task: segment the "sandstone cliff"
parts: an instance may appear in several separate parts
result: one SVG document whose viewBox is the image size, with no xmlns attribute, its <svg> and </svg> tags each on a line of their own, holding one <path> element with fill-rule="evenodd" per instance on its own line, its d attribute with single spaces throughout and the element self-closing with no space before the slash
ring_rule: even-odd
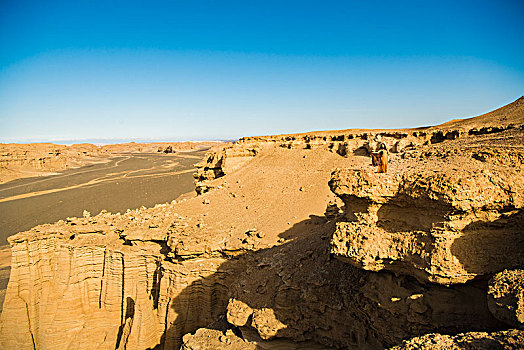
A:
<svg viewBox="0 0 524 350">
<path fill-rule="evenodd" d="M 523 206 L 524 110 L 521 99 L 511 106 L 511 127 L 490 130 L 485 118 L 477 125 L 392 131 L 382 130 L 356 130 L 246 138 L 206 156 L 195 173 L 198 197 L 120 214 L 105 213 L 39 226 L 11 237 L 12 270 L 0 323 L 0 343 L 3 348 L 39 349 L 96 348 L 104 349 L 249 348 L 319 348 L 379 349 L 395 346 L 427 348 L 434 339 L 444 344 L 491 344 L 492 340 L 503 346 L 523 346 L 523 331 L 516 329 L 522 325 Z M 389 173 L 376 175 L 367 154 L 383 141 L 392 152 Z"/>
</svg>

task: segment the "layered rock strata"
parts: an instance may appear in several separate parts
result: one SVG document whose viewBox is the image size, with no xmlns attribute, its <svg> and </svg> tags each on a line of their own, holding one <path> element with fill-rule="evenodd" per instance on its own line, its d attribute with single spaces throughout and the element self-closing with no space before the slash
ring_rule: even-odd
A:
<svg viewBox="0 0 524 350">
<path fill-rule="evenodd" d="M 189 200 L 118 214 L 102 213 L 93 217 L 87 212 L 83 218 L 73 218 L 50 225 L 43 225 L 10 238 L 13 254 L 11 279 L 8 288 L 0 325 L 0 347 L 5 348 L 81 348 L 85 347 L 110 348 L 179 348 L 184 334 L 208 325 L 226 312 L 230 284 L 251 261 L 249 252 L 279 244 L 280 234 L 312 212 L 321 215 L 325 208 L 323 201 L 315 203 L 312 199 L 325 197 L 327 201 L 335 199 L 327 186 L 329 171 L 325 165 L 345 159 L 328 152 L 304 151 L 306 156 L 278 148 L 279 155 L 274 157 L 271 149 L 265 149 L 266 155 L 244 157 L 252 171 L 240 167 L 230 173 L 228 181 L 218 178 L 220 189 Z M 275 206 L 268 206 L 266 201 L 277 193 L 283 196 Z M 311 186 L 293 186 L 296 179 Z M 253 196 L 262 187 L 272 191 Z M 291 164 L 298 165 L 299 172 L 291 171 Z M 264 175 L 280 173 L 278 179 Z M 288 211 L 282 212 L 282 205 L 288 206 Z"/>
<path fill-rule="evenodd" d="M 0 144 L 0 183 L 6 182 L 21 177 L 35 176 L 41 174 L 47 174 L 86 164 L 98 162 L 102 162 L 107 158 L 95 145 L 77 145 L 70 147 L 62 145 L 56 145 L 50 144 L 29 144 L 25 145 L 9 144 Z"/>
<path fill-rule="evenodd" d="M 2 348 L 81 349 L 85 348 L 112 349 L 147 349 L 162 344 L 166 349 L 179 347 L 182 334 L 210 323 L 222 313 L 227 302 L 226 292 L 228 281 L 236 272 L 234 268 L 216 273 L 216 268 L 224 262 L 223 257 L 181 262 L 165 260 L 165 238 L 162 234 L 152 235 L 146 240 L 139 234 L 146 228 L 161 231 L 172 225 L 176 225 L 176 220 L 167 223 L 165 219 L 170 214 L 164 205 L 148 211 L 131 212 L 118 217 L 107 214 L 46 226 L 13 237 L 10 241 L 12 248 L 12 272 L 1 319 L 0 336 Z"/>
<path fill-rule="evenodd" d="M 247 161 L 258 154 L 260 150 L 256 143 L 252 144 L 247 143 L 240 146 L 227 145 L 221 149 L 208 152 L 202 161 L 196 164 L 197 169 L 193 175 L 195 180 L 195 189 L 198 194 L 202 194 L 214 188 L 211 184 L 212 181 L 223 176 L 227 173 L 231 172 L 239 168 Z"/>
</svg>

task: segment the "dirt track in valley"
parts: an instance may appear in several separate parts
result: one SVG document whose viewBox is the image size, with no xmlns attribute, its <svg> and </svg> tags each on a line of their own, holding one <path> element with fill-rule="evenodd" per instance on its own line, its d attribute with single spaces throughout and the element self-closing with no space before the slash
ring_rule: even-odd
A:
<svg viewBox="0 0 524 350">
<path fill-rule="evenodd" d="M 58 175 L 20 179 L 0 185 L 0 245 L 6 244 L 8 236 L 41 224 L 54 222 L 68 217 L 81 216 L 85 209 L 95 215 L 103 209 L 112 212 L 122 212 L 142 206 L 150 206 L 171 201 L 183 194 L 194 190 L 193 178 L 194 164 L 201 159 L 203 152 L 189 152 L 182 154 L 123 154 L 112 159 L 109 163 L 91 165 L 63 172 Z"/>
</svg>

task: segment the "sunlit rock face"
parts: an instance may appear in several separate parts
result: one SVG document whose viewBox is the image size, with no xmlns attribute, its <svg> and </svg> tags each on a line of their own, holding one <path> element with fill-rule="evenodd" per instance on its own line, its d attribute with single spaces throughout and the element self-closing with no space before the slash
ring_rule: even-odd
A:
<svg viewBox="0 0 524 350">
<path fill-rule="evenodd" d="M 165 228 L 166 218 L 171 218 L 173 225 L 179 219 L 163 206 L 146 211 L 137 210 L 120 216 L 105 214 L 44 226 L 10 238 L 12 253 L 12 271 L 1 318 L 0 339 L 3 348 L 48 348 L 57 349 L 82 348 L 116 349 L 132 348 L 141 349 L 152 348 L 160 344 L 166 348 L 176 348 L 180 346 L 182 335 L 194 329 L 208 324 L 224 312 L 227 301 L 227 279 L 234 275 L 234 270 L 215 274 L 216 269 L 225 259 L 211 258 L 200 261 L 191 260 L 178 262 L 168 261 L 165 255 L 166 247 L 161 234 L 154 234 L 152 227 Z M 144 232 L 149 232 L 148 239 L 144 239 Z"/>
<path fill-rule="evenodd" d="M 424 350 L 473 349 L 480 350 L 503 349 L 521 349 L 524 342 L 524 331 L 516 330 L 509 330 L 490 333 L 484 332 L 471 332 L 454 335 L 430 334 L 403 341 L 401 345 L 393 347 L 390 350 Z"/>
<path fill-rule="evenodd" d="M 417 170 L 399 174 L 385 175 L 359 170 L 344 169 L 334 172 L 330 185 L 332 189 L 345 203 L 346 221 L 340 222 L 332 240 L 331 253 L 361 268 L 372 271 L 386 270 L 412 275 L 421 281 L 427 281 L 442 284 L 464 283 L 477 277 L 500 271 L 505 268 L 521 266 L 524 262 L 524 239 L 522 232 L 524 226 L 523 203 L 524 183 L 520 168 L 507 168 L 503 166 L 482 167 L 467 169 L 448 163 L 446 167 L 454 169 Z"/>
</svg>

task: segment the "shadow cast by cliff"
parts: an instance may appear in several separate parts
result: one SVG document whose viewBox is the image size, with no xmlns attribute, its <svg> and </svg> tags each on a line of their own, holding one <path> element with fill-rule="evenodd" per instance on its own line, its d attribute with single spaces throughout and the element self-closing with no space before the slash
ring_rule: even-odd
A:
<svg viewBox="0 0 524 350">
<path fill-rule="evenodd" d="M 459 238 L 455 239 L 451 247 L 451 252 L 460 262 L 468 273 L 478 274 L 495 273 L 505 269 L 515 268 L 524 266 L 524 225 L 524 209 L 517 210 L 508 210 L 508 214 L 503 214 L 499 219 L 492 221 L 477 221 L 470 224 L 464 228 L 463 233 Z"/>
<path fill-rule="evenodd" d="M 188 285 L 169 305 L 178 318 L 167 325 L 162 344 L 157 349 L 177 348 L 181 343 L 181 336 L 204 326 L 222 330 L 227 326 L 240 335 L 245 327 L 254 327 L 263 339 L 286 338 L 294 342 L 311 341 L 322 343 L 324 347 L 359 349 L 376 349 L 397 344 L 403 339 L 431 332 L 457 333 L 470 330 L 473 323 L 477 330 L 488 330 L 498 327 L 485 302 L 485 291 L 481 288 L 467 285 L 451 288 L 435 285 L 423 285 L 408 276 L 395 276 L 387 271 L 379 273 L 364 271 L 329 256 L 331 236 L 336 226 L 335 221 L 312 215 L 309 219 L 298 223 L 278 236 L 291 240 L 281 245 L 255 251 L 251 251 L 222 263 L 215 272 Z M 423 295 L 424 299 L 414 300 L 411 295 Z M 218 322 L 227 314 L 229 323 Z M 234 305 L 242 305 L 240 312 Z M 201 308 L 206 304 L 207 310 Z"/>
</svg>

